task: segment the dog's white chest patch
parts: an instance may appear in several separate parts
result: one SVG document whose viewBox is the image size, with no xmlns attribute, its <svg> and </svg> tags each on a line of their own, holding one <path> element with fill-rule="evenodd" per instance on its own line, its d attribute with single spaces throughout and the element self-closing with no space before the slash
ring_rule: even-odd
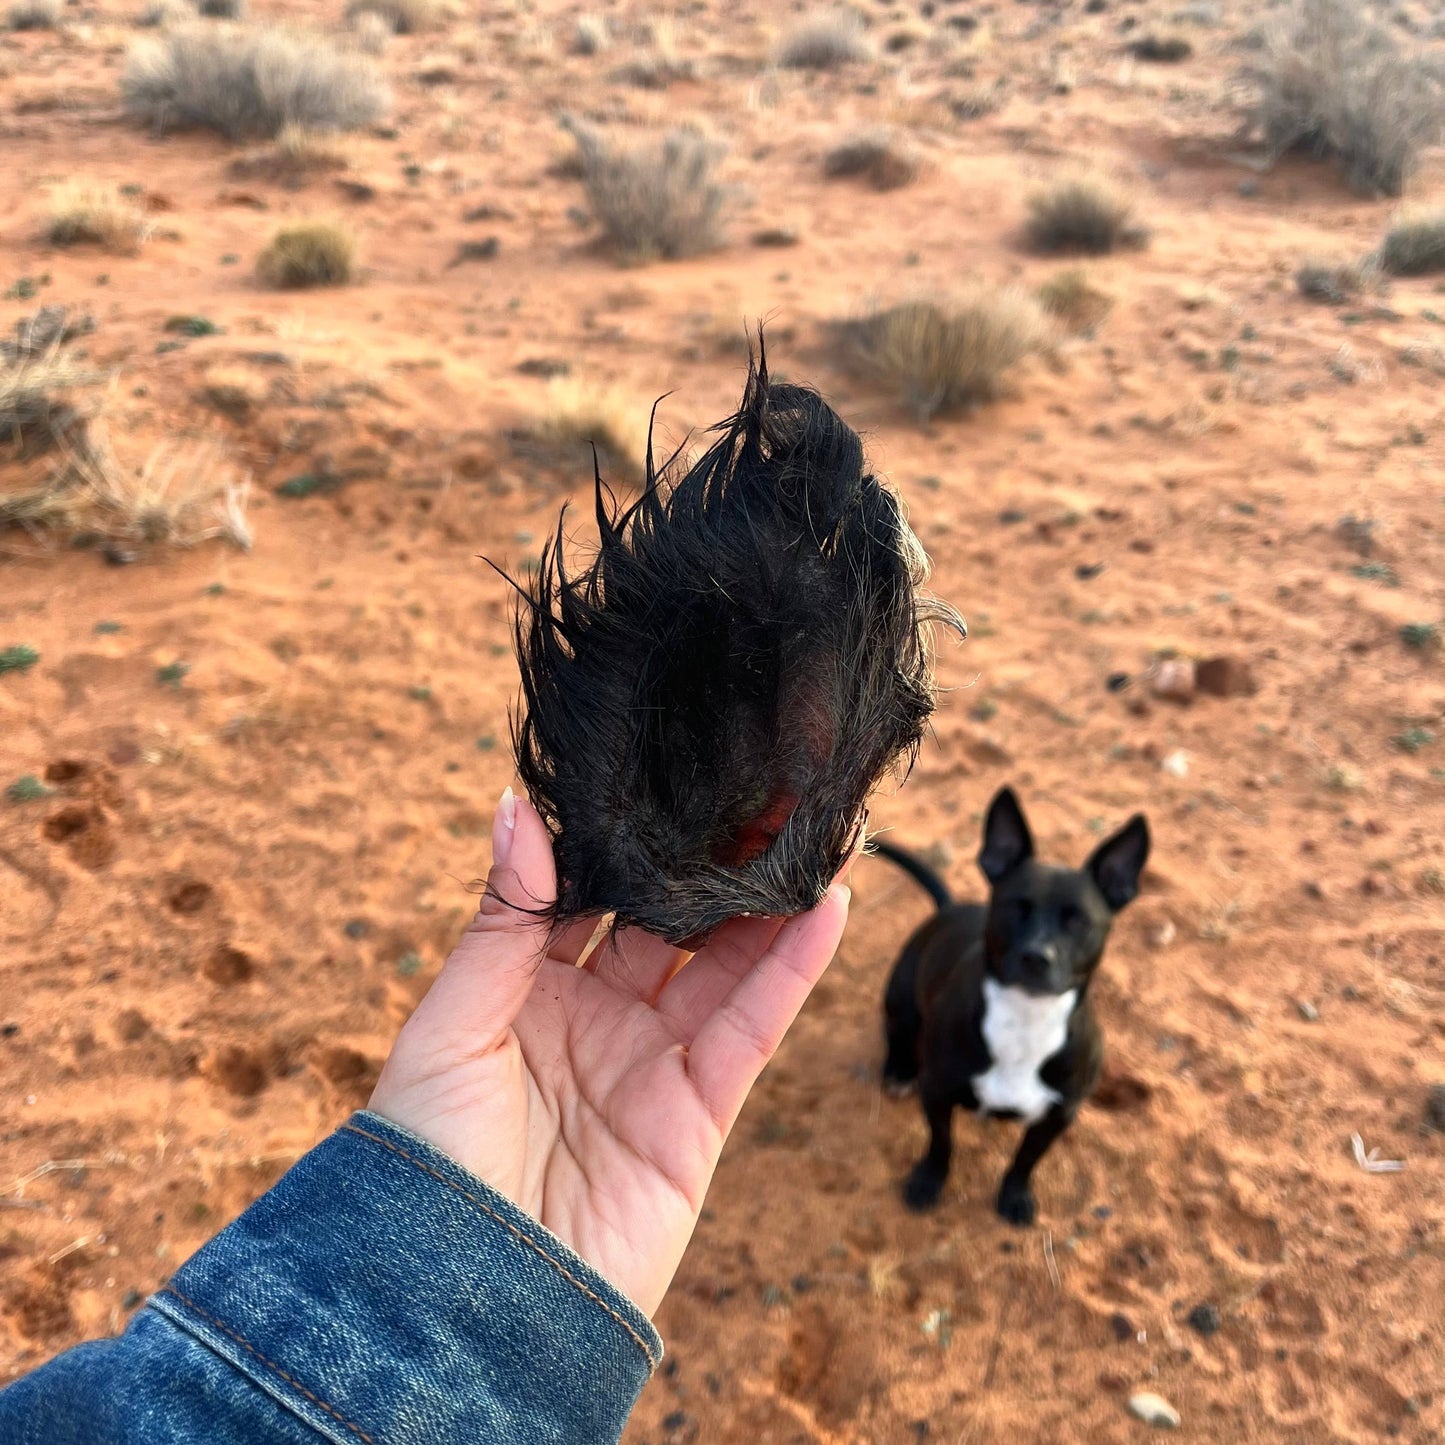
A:
<svg viewBox="0 0 1445 1445">
<path fill-rule="evenodd" d="M 1042 1081 L 1039 1071 L 1044 1062 L 1063 1047 L 1078 991 L 1040 997 L 986 978 L 983 982 L 985 1005 L 982 1033 L 993 1062 L 987 1071 L 972 1078 L 972 1087 L 982 1112 L 1013 1111 L 1030 1124 L 1043 1117 L 1062 1097 Z"/>
</svg>

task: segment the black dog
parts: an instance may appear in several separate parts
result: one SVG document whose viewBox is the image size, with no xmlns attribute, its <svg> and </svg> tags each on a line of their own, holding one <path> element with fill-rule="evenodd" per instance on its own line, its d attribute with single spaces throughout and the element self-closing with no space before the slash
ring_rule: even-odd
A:
<svg viewBox="0 0 1445 1445">
<path fill-rule="evenodd" d="M 1134 899 L 1151 844 L 1147 824 L 1139 814 L 1097 848 L 1081 871 L 1036 863 L 1032 837 L 1014 792 L 1004 787 L 990 805 L 978 862 L 992 889 L 988 906 L 955 903 L 937 873 L 905 850 L 877 841 L 874 851 L 898 864 L 929 892 L 940 910 L 909 938 L 889 979 L 885 999 L 887 1046 L 884 1082 L 899 1088 L 916 1082 L 932 1136 L 927 1153 L 911 1171 L 903 1191 L 906 1204 L 920 1211 L 936 1204 L 952 1162 L 951 1117 L 955 1105 L 995 1117 L 1020 1119 L 1029 1126 L 997 1196 L 998 1213 L 1018 1226 L 1032 1223 L 1037 1209 L 1029 1179 L 1036 1164 L 1068 1127 L 1101 1075 L 1102 1040 L 1087 994 L 1116 913 Z"/>
</svg>

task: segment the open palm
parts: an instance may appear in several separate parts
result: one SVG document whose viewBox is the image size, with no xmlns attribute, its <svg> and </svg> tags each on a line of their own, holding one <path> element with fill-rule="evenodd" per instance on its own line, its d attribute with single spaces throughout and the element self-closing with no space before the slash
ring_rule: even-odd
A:
<svg viewBox="0 0 1445 1445">
<path fill-rule="evenodd" d="M 493 826 L 493 870 L 478 914 L 396 1042 L 371 1101 L 372 1109 L 426 1139 L 534 1216 L 650 1314 L 657 1308 L 690 1237 L 721 1150 L 746 1096 L 833 955 L 846 922 L 848 890 L 839 882 L 815 910 L 792 920 L 734 919 L 692 956 L 637 929 L 604 938 L 584 956 L 595 930 L 590 920 L 553 936 L 545 919 L 529 912 L 556 897 L 550 838 L 534 809 L 507 790 Z"/>
</svg>

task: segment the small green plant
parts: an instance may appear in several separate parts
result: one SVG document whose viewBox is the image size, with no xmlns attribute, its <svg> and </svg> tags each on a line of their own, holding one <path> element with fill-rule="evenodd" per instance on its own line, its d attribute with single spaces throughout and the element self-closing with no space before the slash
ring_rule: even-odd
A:
<svg viewBox="0 0 1445 1445">
<path fill-rule="evenodd" d="M 40 655 L 37 650 L 27 644 L 16 644 L 0 650 L 0 675 L 13 672 L 26 672 L 39 660 Z"/>
<path fill-rule="evenodd" d="M 110 635 L 117 634 L 124 630 L 124 625 L 115 621 L 103 620 L 96 623 L 93 630 L 97 635 Z"/>
<path fill-rule="evenodd" d="M 397 973 L 403 977 L 412 977 L 420 971 L 423 965 L 423 960 L 417 952 L 409 950 L 401 955 L 396 964 Z"/>
<path fill-rule="evenodd" d="M 1416 725 L 1408 728 L 1395 736 L 1392 740 L 1395 746 L 1401 751 L 1412 754 L 1417 753 L 1435 741 L 1434 732 L 1425 727 Z"/>
<path fill-rule="evenodd" d="M 1401 640 L 1405 646 L 1419 650 L 1424 650 L 1434 645 L 1438 638 L 1438 628 L 1432 623 L 1408 623 L 1401 626 L 1399 630 Z"/>
<path fill-rule="evenodd" d="M 169 318 L 165 323 L 163 328 L 166 332 L 192 337 L 203 337 L 221 334 L 221 328 L 206 317 L 195 315 L 177 315 Z"/>
<path fill-rule="evenodd" d="M 1377 560 L 1353 565 L 1350 569 L 1353 576 L 1363 580 L 1374 581 L 1388 587 L 1398 587 L 1400 584 L 1398 576 L 1389 564 Z"/>
<path fill-rule="evenodd" d="M 257 278 L 265 285 L 281 289 L 299 289 L 346 285 L 353 279 L 356 247 L 355 237 L 347 228 L 332 222 L 309 222 L 286 227 L 279 231 L 257 259 Z"/>
<path fill-rule="evenodd" d="M 155 676 L 158 685 L 179 688 L 191 669 L 189 664 L 179 661 L 157 668 Z"/>
<path fill-rule="evenodd" d="M 292 499 L 302 499 L 313 496 L 326 494 L 338 490 L 342 480 L 334 474 L 326 473 L 303 473 L 289 478 L 276 488 L 276 495 Z"/>
<path fill-rule="evenodd" d="M 17 804 L 41 800 L 51 795 L 54 790 L 33 775 L 23 775 L 13 782 L 5 789 L 5 796 L 9 802 Z"/>
</svg>

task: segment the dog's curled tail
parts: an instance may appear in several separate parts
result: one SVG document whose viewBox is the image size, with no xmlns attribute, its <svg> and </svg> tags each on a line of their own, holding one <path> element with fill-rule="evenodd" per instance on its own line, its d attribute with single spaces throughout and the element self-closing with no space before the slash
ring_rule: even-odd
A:
<svg viewBox="0 0 1445 1445">
<path fill-rule="evenodd" d="M 933 868 L 914 854 L 902 848 L 879 839 L 870 839 L 867 850 L 896 864 L 926 891 L 940 910 L 950 907 L 954 900 L 945 882 Z"/>
</svg>

